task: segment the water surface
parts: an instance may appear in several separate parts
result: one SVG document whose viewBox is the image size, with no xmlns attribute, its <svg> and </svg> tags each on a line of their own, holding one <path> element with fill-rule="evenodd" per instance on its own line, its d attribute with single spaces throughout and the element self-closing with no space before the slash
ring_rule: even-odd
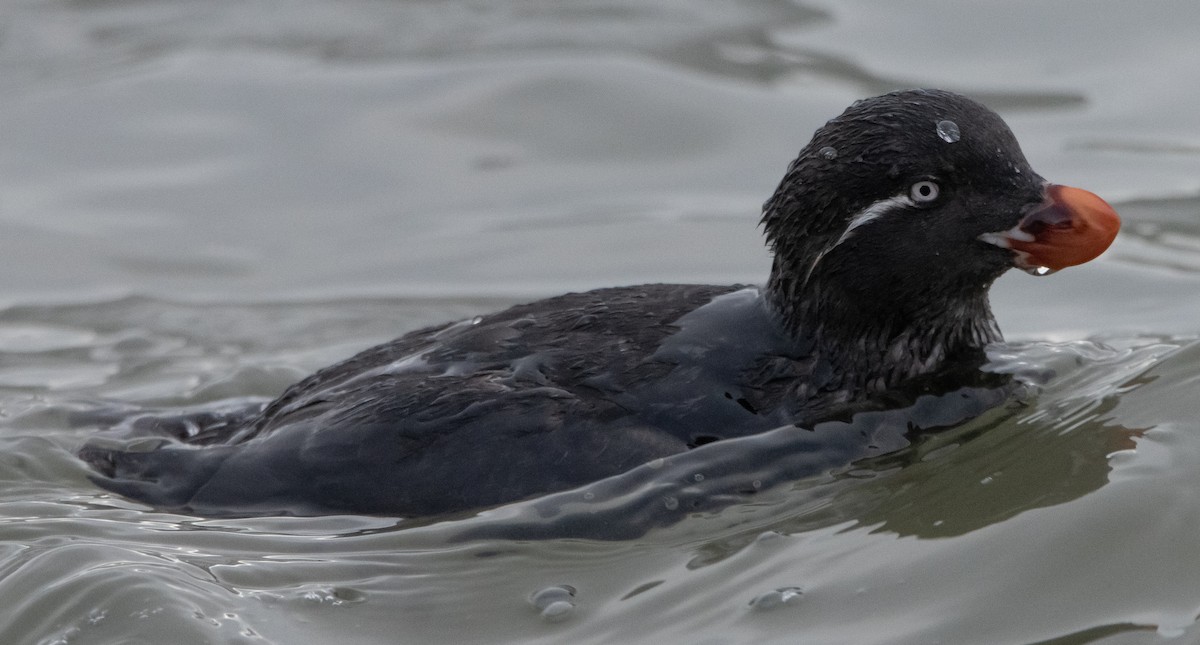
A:
<svg viewBox="0 0 1200 645">
<path fill-rule="evenodd" d="M 0 481 L 0 639 L 5 643 L 786 642 L 839 643 L 1143 643 L 1200 641 L 1200 501 L 1200 404 L 1200 125 L 1195 2 L 952 3 L 630 2 L 174 2 L 13 0 L 0 8 Z M 1100 261 L 1049 277 L 1007 276 L 994 289 L 994 307 L 1009 342 L 993 351 L 995 364 L 1045 381 L 1018 402 L 846 475 L 791 482 L 627 540 L 506 539 L 488 531 L 528 518 L 529 504 L 432 526 L 371 517 L 207 519 L 157 513 L 96 490 L 72 453 L 92 430 L 71 420 L 124 406 L 175 408 L 270 396 L 310 371 L 410 329 L 568 290 L 655 281 L 761 283 L 769 266 L 756 226 L 759 206 L 813 130 L 858 97 L 910 86 L 940 86 L 976 95 L 1003 113 L 1040 174 L 1108 197 L 1127 221 L 1122 236 Z"/>
</svg>

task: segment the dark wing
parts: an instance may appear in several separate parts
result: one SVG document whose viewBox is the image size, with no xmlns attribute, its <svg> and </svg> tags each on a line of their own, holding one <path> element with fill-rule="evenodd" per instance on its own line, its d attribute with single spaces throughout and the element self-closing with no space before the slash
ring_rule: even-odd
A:
<svg viewBox="0 0 1200 645">
<path fill-rule="evenodd" d="M 79 453 L 105 476 L 96 481 L 106 488 L 157 506 L 209 514 L 355 512 L 423 515 L 491 505 L 593 481 L 687 447 L 684 442 L 638 419 L 636 411 L 623 406 L 621 393 L 671 372 L 673 365 L 646 359 L 673 329 L 671 322 L 733 287 L 652 285 L 567 295 L 513 308 L 487 317 L 419 331 L 371 349 L 297 383 L 241 427 L 227 426 L 147 452 L 127 452 L 94 444 Z"/>
<path fill-rule="evenodd" d="M 91 446 L 80 454 L 106 476 L 95 480 L 103 487 L 159 507 L 208 515 L 272 513 L 304 514 L 342 512 L 430 515 L 484 507 L 575 486 L 616 474 L 652 459 L 687 449 L 679 440 L 653 428 L 640 426 L 622 410 L 599 398 L 578 396 L 551 386 L 523 384 L 505 385 L 477 376 L 470 379 L 425 379 L 393 376 L 376 378 L 356 392 L 359 396 L 328 405 L 323 411 L 294 418 L 287 426 L 252 441 L 234 445 L 197 447 L 174 443 L 148 452 L 128 452 Z"/>
</svg>

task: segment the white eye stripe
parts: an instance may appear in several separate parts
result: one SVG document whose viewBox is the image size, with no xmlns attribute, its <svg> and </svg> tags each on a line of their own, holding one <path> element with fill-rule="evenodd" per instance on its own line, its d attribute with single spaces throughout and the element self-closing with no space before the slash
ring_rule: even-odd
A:
<svg viewBox="0 0 1200 645">
<path fill-rule="evenodd" d="M 875 201 L 860 211 L 851 218 L 846 228 L 836 241 L 817 255 L 809 266 L 805 276 L 806 284 L 825 255 L 850 238 L 855 230 L 889 213 L 894 210 L 917 207 L 907 193 Z"/>
<path fill-rule="evenodd" d="M 849 238 L 855 230 L 897 209 L 915 207 L 915 204 L 908 195 L 902 194 L 874 202 L 852 217 L 847 227 L 835 243 L 826 249 L 826 253 L 841 244 Z"/>
</svg>

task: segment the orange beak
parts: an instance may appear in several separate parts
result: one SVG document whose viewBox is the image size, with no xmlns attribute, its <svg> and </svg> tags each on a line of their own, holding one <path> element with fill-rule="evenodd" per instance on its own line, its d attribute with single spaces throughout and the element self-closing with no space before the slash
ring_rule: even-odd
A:
<svg viewBox="0 0 1200 645">
<path fill-rule="evenodd" d="M 1112 207 L 1100 197 L 1086 190 L 1049 183 L 1045 189 L 1046 200 L 1025 215 L 1015 227 L 1006 231 L 981 234 L 980 240 L 1013 251 L 1016 257 L 1014 264 L 1019 268 L 1036 275 L 1044 275 L 1063 268 L 1085 263 L 1099 256 L 1110 246 L 1120 229 L 1120 218 Z"/>
</svg>

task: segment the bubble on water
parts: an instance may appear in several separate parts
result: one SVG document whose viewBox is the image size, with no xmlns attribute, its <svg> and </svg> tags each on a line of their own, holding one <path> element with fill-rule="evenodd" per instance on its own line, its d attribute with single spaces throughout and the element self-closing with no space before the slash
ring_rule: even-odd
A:
<svg viewBox="0 0 1200 645">
<path fill-rule="evenodd" d="M 837 158 L 838 152 L 835 147 L 827 146 L 820 149 L 818 153 L 821 157 L 827 160 L 832 160 Z"/>
<path fill-rule="evenodd" d="M 543 619 L 549 622 L 557 622 L 565 620 L 571 616 L 575 609 L 575 605 L 569 602 L 563 601 L 557 601 L 552 603 L 542 610 L 541 615 Z"/>
<path fill-rule="evenodd" d="M 594 499 L 595 497 L 595 493 L 591 491 L 586 491 L 583 496 L 584 500 L 590 501 Z"/>
<path fill-rule="evenodd" d="M 763 593 L 751 600 L 749 604 L 754 610 L 763 611 L 775 609 L 791 602 L 799 598 L 802 594 L 802 590 L 798 587 L 784 587 Z"/>
<path fill-rule="evenodd" d="M 544 608 L 553 602 L 560 601 L 566 601 L 571 602 L 577 593 L 577 589 L 571 585 L 563 584 L 546 586 L 530 594 L 529 598 L 529 602 L 540 609 Z"/>
<path fill-rule="evenodd" d="M 960 137 L 960 131 L 958 126 L 955 122 L 948 120 L 940 120 L 936 126 L 936 130 L 939 137 L 944 141 L 948 143 L 953 143 L 959 141 Z"/>
<path fill-rule="evenodd" d="M 668 496 L 663 498 L 664 505 L 667 510 L 676 510 L 679 506 L 679 502 L 677 498 L 670 496 Z"/>
<path fill-rule="evenodd" d="M 564 584 L 549 586 L 532 593 L 529 597 L 529 603 L 539 610 L 543 619 L 550 622 L 558 622 L 566 619 L 573 615 L 575 608 L 575 596 L 577 591 L 573 586 Z"/>
<path fill-rule="evenodd" d="M 694 481 L 699 482 L 703 481 L 706 477 L 702 474 L 698 473 L 693 475 L 693 477 Z"/>
</svg>

